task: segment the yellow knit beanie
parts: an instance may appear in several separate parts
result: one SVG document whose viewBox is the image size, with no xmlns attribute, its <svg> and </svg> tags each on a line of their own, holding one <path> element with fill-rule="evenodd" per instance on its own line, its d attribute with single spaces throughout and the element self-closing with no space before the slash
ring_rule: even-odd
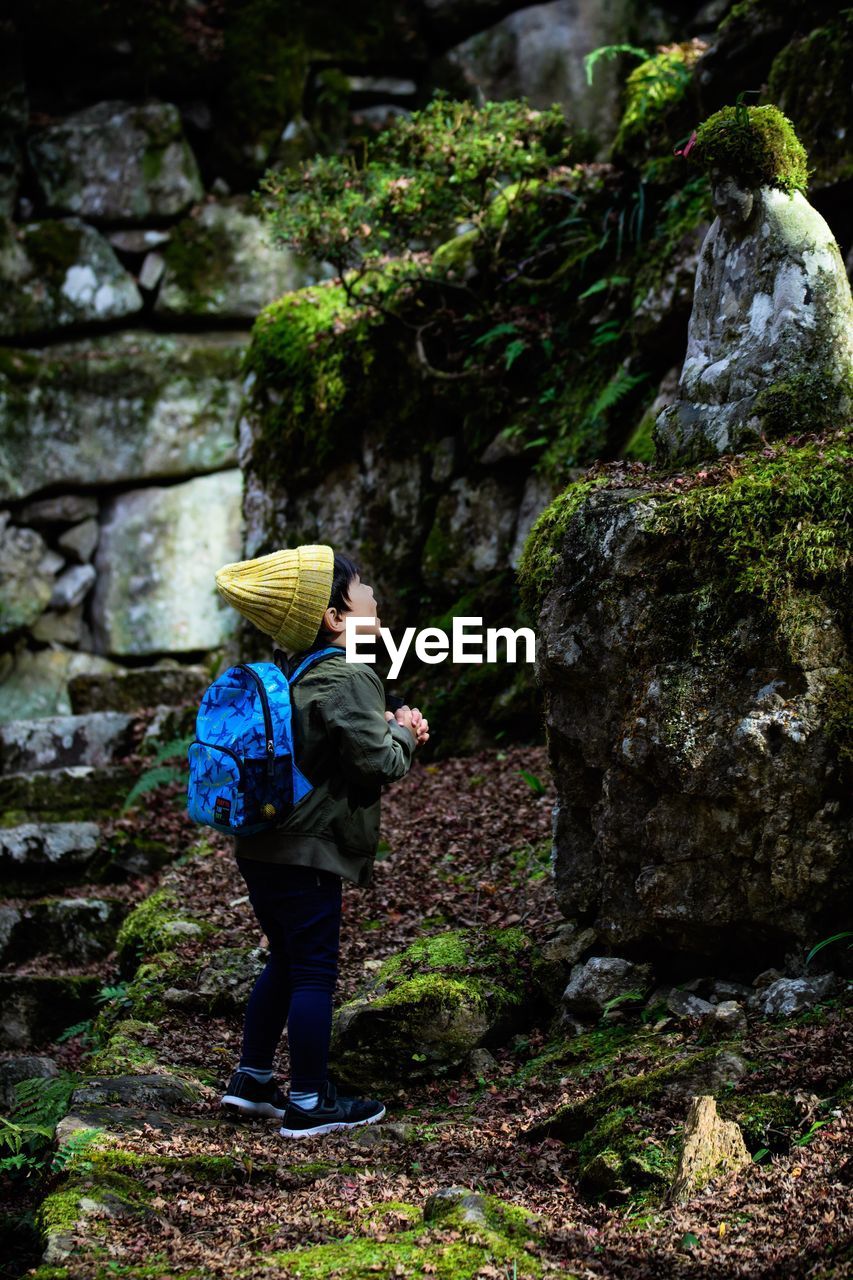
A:
<svg viewBox="0 0 853 1280">
<path fill-rule="evenodd" d="M 292 653 L 308 648 L 314 641 L 323 615 L 329 604 L 333 582 L 334 554 L 332 547 L 320 544 L 279 550 L 257 558 L 226 564 L 215 574 L 216 588 L 227 602 L 263 632 L 272 637 L 275 644 Z"/>
</svg>

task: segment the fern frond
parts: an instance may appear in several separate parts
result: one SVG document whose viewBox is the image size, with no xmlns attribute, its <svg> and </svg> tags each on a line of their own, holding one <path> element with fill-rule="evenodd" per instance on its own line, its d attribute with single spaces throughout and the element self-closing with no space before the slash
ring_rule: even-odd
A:
<svg viewBox="0 0 853 1280">
<path fill-rule="evenodd" d="M 612 59 L 622 54 L 628 54 L 638 58 L 642 61 L 647 61 L 651 56 L 646 50 L 627 44 L 601 45 L 585 56 L 584 65 L 587 82 L 590 86 L 593 81 L 593 70 L 599 61 Z"/>
<path fill-rule="evenodd" d="M 186 782 L 187 776 L 183 769 L 176 766 L 159 765 L 144 772 L 134 785 L 123 803 L 120 813 L 125 813 L 141 795 L 160 786 L 176 782 Z"/>
<path fill-rule="evenodd" d="M 152 765 L 157 765 L 171 759 L 180 758 L 185 759 L 190 745 L 194 740 L 194 734 L 158 744 L 152 756 Z"/>
<path fill-rule="evenodd" d="M 647 378 L 648 374 L 631 375 L 621 368 L 605 387 L 601 391 L 588 412 L 588 420 L 593 421 L 612 408 L 632 390 Z"/>
</svg>

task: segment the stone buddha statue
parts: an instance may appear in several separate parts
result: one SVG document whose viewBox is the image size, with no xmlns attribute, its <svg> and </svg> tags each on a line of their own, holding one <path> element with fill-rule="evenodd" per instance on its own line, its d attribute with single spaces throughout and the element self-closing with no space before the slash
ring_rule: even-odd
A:
<svg viewBox="0 0 853 1280">
<path fill-rule="evenodd" d="M 698 461 L 747 446 L 758 439 L 819 429 L 849 412 L 853 395 L 853 300 L 838 245 L 824 219 L 802 194 L 807 180 L 806 155 L 788 120 L 776 107 L 729 108 L 712 115 L 698 130 L 695 149 L 710 178 L 717 217 L 709 229 L 700 254 L 685 358 L 675 402 L 660 412 L 653 431 L 659 462 Z"/>
</svg>

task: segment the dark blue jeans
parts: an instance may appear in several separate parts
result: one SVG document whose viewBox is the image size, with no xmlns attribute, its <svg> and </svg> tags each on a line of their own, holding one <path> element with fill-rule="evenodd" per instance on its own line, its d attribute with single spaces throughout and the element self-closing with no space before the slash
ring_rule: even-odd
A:
<svg viewBox="0 0 853 1280">
<path fill-rule="evenodd" d="M 297 1091 L 319 1091 L 325 1083 L 332 1021 L 332 1004 L 338 969 L 342 890 L 342 879 L 338 874 L 306 866 L 267 863 L 238 856 L 237 863 L 247 885 L 251 904 L 269 945 L 270 956 L 251 993 L 245 1015 L 241 1065 L 262 1070 L 272 1069 L 275 1052 L 287 1023 L 291 1069 L 290 1088 Z"/>
</svg>

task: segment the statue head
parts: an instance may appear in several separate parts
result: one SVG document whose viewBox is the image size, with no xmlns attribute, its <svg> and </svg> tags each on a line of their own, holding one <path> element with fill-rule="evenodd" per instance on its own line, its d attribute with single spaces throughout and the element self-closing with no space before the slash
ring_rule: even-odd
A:
<svg viewBox="0 0 853 1280">
<path fill-rule="evenodd" d="M 725 174 L 715 166 L 709 174 L 712 190 L 712 203 L 722 224 L 729 229 L 733 230 L 745 225 L 750 219 L 755 203 L 755 192 L 740 184 L 736 177 Z"/>
</svg>

